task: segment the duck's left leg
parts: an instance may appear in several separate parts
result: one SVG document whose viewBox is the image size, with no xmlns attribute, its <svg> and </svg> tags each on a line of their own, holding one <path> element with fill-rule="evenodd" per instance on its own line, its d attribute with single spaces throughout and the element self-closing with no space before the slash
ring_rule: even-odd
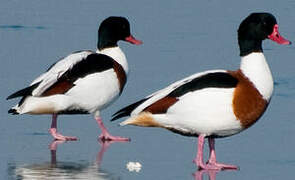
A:
<svg viewBox="0 0 295 180">
<path fill-rule="evenodd" d="M 207 163 L 207 165 L 220 167 L 220 168 L 224 170 L 225 169 L 229 169 L 238 170 L 239 168 L 239 167 L 234 165 L 230 165 L 219 163 L 217 162 L 216 157 L 215 146 L 215 142 L 214 138 L 209 137 L 208 140 L 210 153 L 209 155 L 209 159 Z"/>
<path fill-rule="evenodd" d="M 52 120 L 51 127 L 49 130 L 49 133 L 56 139 L 54 140 L 67 141 L 75 141 L 79 139 L 77 137 L 69 136 L 64 136 L 61 134 L 57 132 L 57 114 L 53 114 L 52 116 Z"/>
<path fill-rule="evenodd" d="M 203 158 L 203 151 L 204 147 L 205 135 L 201 134 L 200 134 L 198 138 L 198 146 L 197 155 L 195 159 L 192 161 L 197 165 L 199 169 L 208 170 L 221 170 L 221 168 L 217 166 L 208 164 L 208 163 L 206 164 L 204 163 Z"/>
<path fill-rule="evenodd" d="M 103 141 L 130 141 L 130 139 L 128 138 L 126 138 L 118 136 L 112 136 L 108 131 L 104 125 L 101 118 L 98 114 L 99 113 L 95 113 L 95 116 L 94 117 L 98 124 L 101 130 L 102 131 L 100 136 L 99 137 L 100 140 Z"/>
</svg>

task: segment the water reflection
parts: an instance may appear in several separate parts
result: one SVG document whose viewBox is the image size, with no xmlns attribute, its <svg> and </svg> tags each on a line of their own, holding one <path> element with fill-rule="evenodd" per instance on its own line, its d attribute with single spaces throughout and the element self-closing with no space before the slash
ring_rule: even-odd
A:
<svg viewBox="0 0 295 180">
<path fill-rule="evenodd" d="M 206 174 L 208 175 L 209 179 L 210 180 L 216 180 L 216 174 L 220 171 L 218 170 L 199 170 L 197 171 L 193 174 L 193 175 L 195 179 L 196 180 L 203 180 L 203 175 Z"/>
<path fill-rule="evenodd" d="M 110 180 L 115 180 L 120 179 L 120 177 L 105 171 L 101 170 L 100 167 L 104 154 L 107 150 L 111 143 L 107 142 L 100 142 L 101 146 L 100 150 L 97 155 L 96 159 L 94 163 L 84 162 L 86 161 L 78 162 L 58 162 L 57 157 L 57 147 L 65 142 L 61 141 L 53 141 L 50 145 L 50 155 L 51 157 L 50 162 L 39 163 L 33 164 L 28 164 L 30 165 L 24 164 L 20 165 L 12 164 L 9 165 L 8 174 L 12 177 L 18 180 L 47 179 L 52 179 L 56 180 L 63 179 L 87 179 Z"/>
<path fill-rule="evenodd" d="M 216 180 L 216 175 L 221 171 L 219 170 L 206 170 L 200 169 L 202 170 L 198 170 L 192 175 L 194 176 L 194 180 L 203 180 L 208 178 L 203 178 L 205 177 L 204 176 L 206 177 L 207 174 L 209 180 Z M 237 171 L 235 170 L 223 170 L 226 171 Z"/>
</svg>

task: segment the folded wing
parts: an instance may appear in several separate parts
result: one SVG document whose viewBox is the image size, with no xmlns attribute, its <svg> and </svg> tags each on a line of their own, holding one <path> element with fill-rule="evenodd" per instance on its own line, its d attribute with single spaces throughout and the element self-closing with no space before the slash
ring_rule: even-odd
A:
<svg viewBox="0 0 295 180">
<path fill-rule="evenodd" d="M 212 71 L 207 71 L 200 73 L 195 74 L 184 79 L 176 82 L 163 89 L 156 92 L 139 101 L 128 106 L 120 110 L 114 114 L 112 120 L 115 120 L 125 116 L 130 116 L 138 114 L 141 112 L 146 111 L 153 113 L 157 113 L 161 112 L 164 113 L 172 105 L 177 102 L 180 97 L 188 93 L 196 91 L 207 88 L 232 88 L 236 86 L 238 82 L 238 80 L 226 71 L 222 70 L 214 70 Z"/>
</svg>

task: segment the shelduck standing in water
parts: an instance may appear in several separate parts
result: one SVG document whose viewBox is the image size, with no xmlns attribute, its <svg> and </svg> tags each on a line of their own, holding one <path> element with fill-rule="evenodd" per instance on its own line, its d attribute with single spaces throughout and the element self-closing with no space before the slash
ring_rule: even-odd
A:
<svg viewBox="0 0 295 180">
<path fill-rule="evenodd" d="M 19 103 L 7 112 L 14 114 L 52 114 L 52 123 L 49 132 L 56 140 L 77 140 L 77 137 L 65 136 L 57 132 L 57 116 L 60 114 L 83 114 L 94 113 L 94 117 L 102 131 L 99 139 L 106 140 L 111 140 L 126 141 L 130 139 L 126 138 L 111 136 L 104 126 L 100 116 L 100 110 L 105 108 L 117 99 L 122 92 L 127 79 L 128 69 L 127 61 L 125 55 L 118 46 L 117 41 L 122 40 L 138 45 L 143 42 L 137 40 L 131 35 L 129 21 L 123 17 L 109 17 L 102 22 L 98 31 L 98 36 L 97 51 L 83 51 L 75 52 L 62 59 L 51 66 L 46 72 L 42 74 L 27 87 L 12 94 L 7 99 L 22 97 Z"/>
<path fill-rule="evenodd" d="M 163 89 L 156 92 L 135 103 L 124 108 L 114 114 L 113 120 L 126 116 L 131 116 L 130 118 L 122 122 L 121 125 L 132 125 L 150 127 L 160 127 L 165 128 L 179 134 L 198 137 L 198 151 L 196 159 L 194 161 L 200 169 L 213 169 L 217 170 L 226 169 L 237 169 L 237 166 L 218 163 L 216 159 L 214 144 L 214 139 L 234 135 L 246 129 L 255 123 L 262 115 L 266 109 L 272 96 L 273 88 L 273 79 L 262 49 L 262 41 L 267 38 L 281 44 L 291 44 L 291 42 L 283 38 L 278 31 L 278 25 L 274 16 L 268 13 L 253 13 L 243 20 L 238 29 L 238 41 L 240 49 L 241 62 L 240 69 L 235 71 L 221 70 L 212 70 L 198 73 L 176 82 Z M 210 156 L 208 162 L 204 164 L 203 157 L 203 152 L 204 138 L 208 138 L 209 144 Z"/>
</svg>

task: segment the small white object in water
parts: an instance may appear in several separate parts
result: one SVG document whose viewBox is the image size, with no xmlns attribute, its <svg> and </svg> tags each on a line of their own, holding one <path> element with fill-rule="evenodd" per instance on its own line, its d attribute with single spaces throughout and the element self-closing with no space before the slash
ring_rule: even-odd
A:
<svg viewBox="0 0 295 180">
<path fill-rule="evenodd" d="M 136 171 L 134 172 L 139 172 L 141 169 L 142 165 L 138 162 L 129 162 L 126 164 L 126 168 L 131 172 Z"/>
</svg>

